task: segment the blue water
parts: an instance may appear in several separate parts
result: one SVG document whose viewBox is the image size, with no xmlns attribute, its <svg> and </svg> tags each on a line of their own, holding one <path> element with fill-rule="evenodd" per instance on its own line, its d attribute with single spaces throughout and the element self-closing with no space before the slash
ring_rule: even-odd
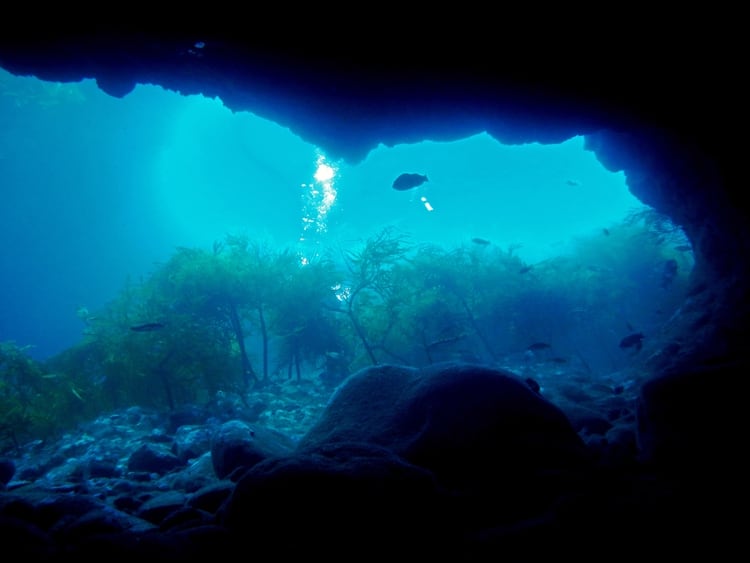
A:
<svg viewBox="0 0 750 563">
<path fill-rule="evenodd" d="M 113 300 L 128 280 L 143 279 L 180 246 L 209 247 L 228 233 L 242 233 L 311 255 L 330 245 L 352 246 L 386 225 L 392 225 L 418 241 L 460 246 L 477 237 L 513 251 L 531 265 L 570 250 L 577 238 L 603 232 L 641 204 L 629 193 L 623 175 L 605 171 L 579 136 L 559 145 L 503 146 L 484 133 L 457 142 L 431 142 L 374 149 L 361 164 L 337 162 L 281 126 L 248 113 L 232 113 L 218 100 L 184 96 L 152 86 L 139 86 L 122 100 L 101 93 L 93 81 L 71 84 L 53 84 L 0 72 L 0 223 L 2 291 L 0 295 L 0 340 L 27 346 L 36 359 L 48 358 L 80 340 L 84 325 L 75 312 L 82 307 L 94 310 Z M 390 184 L 403 171 L 426 174 L 430 181 L 412 191 L 398 192 Z"/>
</svg>

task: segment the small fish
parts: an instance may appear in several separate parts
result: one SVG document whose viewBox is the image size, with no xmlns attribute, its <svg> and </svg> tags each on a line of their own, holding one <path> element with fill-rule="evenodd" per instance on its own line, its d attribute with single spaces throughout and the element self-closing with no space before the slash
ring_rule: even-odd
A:
<svg viewBox="0 0 750 563">
<path fill-rule="evenodd" d="M 392 185 L 393 189 L 400 191 L 406 191 L 417 187 L 428 181 L 428 176 L 416 173 L 403 173 L 395 179 Z"/>
<path fill-rule="evenodd" d="M 545 342 L 535 342 L 533 343 L 527 347 L 527 350 L 534 351 L 539 351 L 545 349 L 551 348 L 551 345 Z"/>
<path fill-rule="evenodd" d="M 644 336 L 642 332 L 637 332 L 629 335 L 623 338 L 618 346 L 623 349 L 634 348 L 639 352 L 642 348 L 642 343 Z"/>
<path fill-rule="evenodd" d="M 519 274 L 524 274 L 529 272 L 534 267 L 530 266 L 525 266 L 520 269 L 519 270 Z"/>
<path fill-rule="evenodd" d="M 71 386 L 71 388 L 70 389 L 74 396 L 83 402 L 84 400 L 83 398 L 80 394 L 76 389 L 75 387 Z"/>
<path fill-rule="evenodd" d="M 131 331 L 140 332 L 145 332 L 154 331 L 162 329 L 165 325 L 159 322 L 151 322 L 132 326 L 130 328 Z"/>
<path fill-rule="evenodd" d="M 477 237 L 471 239 L 471 242 L 478 245 L 482 246 L 486 246 L 490 244 L 489 240 Z"/>
<path fill-rule="evenodd" d="M 581 185 L 579 181 L 572 179 L 567 179 L 565 183 L 566 183 L 566 185 L 573 187 L 579 186 Z"/>
<path fill-rule="evenodd" d="M 610 233 L 609 229 L 605 228 L 603 228 L 602 231 L 605 236 L 609 236 L 610 234 Z"/>
<path fill-rule="evenodd" d="M 677 251 L 682 252 L 692 251 L 692 246 L 688 244 L 683 244 L 685 245 L 679 245 L 673 248 Z"/>
</svg>

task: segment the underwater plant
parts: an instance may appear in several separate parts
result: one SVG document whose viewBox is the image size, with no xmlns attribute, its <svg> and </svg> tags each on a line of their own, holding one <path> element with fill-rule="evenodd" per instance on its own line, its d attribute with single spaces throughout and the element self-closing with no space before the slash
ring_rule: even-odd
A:
<svg viewBox="0 0 750 563">
<path fill-rule="evenodd" d="M 266 243 L 250 240 L 246 235 L 228 235 L 224 241 L 214 245 L 212 252 L 195 249 L 181 249 L 153 278 L 154 295 L 162 301 L 161 316 L 165 318 L 183 315 L 178 324 L 185 327 L 198 322 L 204 327 L 210 327 L 214 333 L 203 335 L 208 341 L 222 342 L 231 337 L 240 359 L 245 391 L 253 385 L 267 385 L 270 377 L 270 341 L 275 336 L 286 342 L 289 361 L 298 362 L 315 340 L 301 337 L 303 332 L 311 333 L 315 318 L 322 327 L 321 308 L 325 300 L 333 298 L 331 288 L 335 279 L 331 263 L 323 260 L 303 264 L 299 256 L 288 249 L 274 250 Z M 256 342 L 261 346 L 261 375 L 255 373 L 247 346 Z M 248 338 L 249 328 L 256 328 L 257 339 Z"/>
<path fill-rule="evenodd" d="M 618 369 L 642 360 L 641 354 L 623 355 L 619 343 L 628 333 L 643 333 L 643 349 L 648 348 L 687 292 L 690 258 L 668 238 L 653 235 L 655 220 L 637 220 L 607 227 L 606 232 L 578 240 L 570 252 L 529 266 L 509 248 L 473 242 L 450 249 L 431 244 L 410 245 L 407 236 L 388 226 L 363 242 L 359 248 L 344 250 L 338 263 L 321 249 L 314 260 L 243 236 L 228 236 L 210 249 L 180 248 L 147 279 L 126 285 L 120 294 L 99 312 L 79 314 L 86 325 L 81 342 L 42 364 L 32 361 L 21 348 L 6 342 L 0 348 L 0 431 L 4 447 L 14 447 L 20 436 L 44 436 L 103 411 L 134 405 L 173 409 L 184 404 L 211 400 L 220 392 L 231 392 L 247 402 L 250 391 L 269 384 L 273 370 L 301 382 L 306 371 L 320 370 L 320 380 L 332 389 L 352 370 L 387 361 L 415 367 L 452 359 L 499 365 L 511 358 L 565 363 L 571 356 L 592 375 Z M 262 358 L 262 370 L 254 370 L 254 357 Z"/>
<path fill-rule="evenodd" d="M 246 237 L 229 237 L 226 242 L 230 249 L 228 262 L 235 277 L 232 284 L 232 321 L 243 355 L 243 362 L 247 361 L 247 356 L 242 339 L 242 324 L 245 318 L 257 326 L 260 337 L 262 360 L 262 376 L 260 380 L 252 373 L 256 383 L 266 385 L 269 381 L 269 342 L 271 337 L 274 311 L 284 305 L 290 297 L 289 287 L 294 287 L 292 280 L 301 265 L 299 258 L 292 252 L 287 249 L 277 252 L 273 250 L 266 244 L 250 240 Z"/>
<path fill-rule="evenodd" d="M 406 236 L 397 232 L 389 226 L 382 229 L 375 235 L 367 239 L 360 250 L 346 252 L 344 256 L 346 266 L 348 271 L 347 290 L 341 294 L 345 312 L 372 365 L 378 365 L 372 338 L 383 339 L 395 320 L 390 314 L 383 318 L 382 312 L 392 309 L 384 309 L 383 305 L 388 302 L 390 294 L 396 289 L 391 272 L 396 264 L 404 258 L 410 250 Z M 379 335 L 374 335 L 377 320 L 378 329 Z M 377 313 L 382 314 L 378 320 Z"/>
<path fill-rule="evenodd" d="M 418 270 L 418 276 L 424 280 L 423 290 L 433 292 L 449 311 L 450 330 L 443 326 L 431 335 L 432 342 L 428 341 L 432 348 L 458 343 L 454 339 L 459 336 L 462 343 L 461 348 L 473 350 L 474 355 L 478 357 L 480 349 L 492 363 L 498 360 L 498 342 L 501 338 L 501 327 L 509 325 L 510 305 L 519 291 L 528 282 L 518 274 L 524 264 L 512 251 L 493 246 L 464 246 L 451 249 L 424 248 L 413 260 L 414 267 Z M 442 317 L 445 322 L 445 312 Z"/>
<path fill-rule="evenodd" d="M 135 404 L 173 409 L 182 404 L 208 397 L 217 390 L 234 390 L 241 387 L 237 356 L 234 352 L 234 333 L 222 300 L 216 295 L 224 289 L 226 276 L 220 269 L 222 264 L 210 253 L 195 249 L 181 248 L 148 279 L 139 284 L 128 283 L 118 297 L 89 319 L 82 344 L 52 360 L 59 369 L 68 373 L 87 374 L 89 380 L 96 383 L 92 390 L 102 407 L 118 408 Z"/>
<path fill-rule="evenodd" d="M 64 373 L 50 372 L 44 364 L 35 360 L 28 355 L 28 347 L 21 347 L 13 342 L 0 342 L 0 453 L 12 449 L 18 450 L 21 440 L 44 439 L 51 437 L 83 418 L 87 412 L 83 388 Z"/>
<path fill-rule="evenodd" d="M 184 330 L 203 328 L 210 332 L 202 336 L 209 341 L 225 341 L 232 337 L 240 358 L 242 375 L 245 388 L 259 381 L 248 355 L 245 345 L 246 338 L 244 317 L 254 298 L 253 289 L 247 284 L 248 273 L 253 267 L 248 258 L 248 240 L 243 237 L 228 236 L 225 244 L 215 244 L 212 251 L 200 249 L 181 248 L 149 281 L 154 297 L 160 304 L 157 308 L 161 314 L 178 317 L 172 321 Z"/>
<path fill-rule="evenodd" d="M 333 289 L 339 274 L 332 260 L 324 256 L 303 261 L 298 259 L 296 264 L 289 269 L 273 308 L 272 329 L 279 340 L 278 353 L 280 363 L 285 364 L 290 378 L 293 368 L 296 374 L 297 382 L 301 380 L 301 363 L 306 362 L 313 366 L 325 361 L 329 354 L 335 354 L 339 357 L 349 356 L 348 346 L 333 316 L 337 301 Z"/>
</svg>

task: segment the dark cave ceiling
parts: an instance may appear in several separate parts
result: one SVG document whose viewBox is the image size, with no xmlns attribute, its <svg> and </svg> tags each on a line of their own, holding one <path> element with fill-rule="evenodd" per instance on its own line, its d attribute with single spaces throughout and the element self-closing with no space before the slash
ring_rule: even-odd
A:
<svg viewBox="0 0 750 563">
<path fill-rule="evenodd" d="M 368 35 L 311 47 L 306 41 L 254 41 L 250 32 L 146 32 L 117 30 L 94 32 L 32 32 L 0 35 L 0 64 L 14 74 L 32 74 L 46 80 L 71 81 L 94 77 L 101 88 L 113 96 L 125 96 L 138 82 L 158 84 L 184 94 L 201 93 L 209 97 L 218 96 L 232 110 L 248 110 L 286 126 L 334 155 L 356 162 L 380 142 L 388 145 L 427 138 L 448 140 L 486 129 L 503 142 L 558 142 L 573 135 L 597 131 L 603 127 L 628 130 L 638 126 L 655 126 L 676 134 L 682 140 L 706 145 L 733 115 L 732 97 L 739 96 L 739 80 L 715 66 L 702 45 L 652 50 L 641 36 L 639 44 L 621 45 L 617 36 L 595 46 L 565 37 L 537 40 L 539 48 L 521 55 L 520 48 L 488 37 L 461 46 L 440 36 L 399 37 L 393 30 L 394 45 L 385 49 Z"/>
</svg>

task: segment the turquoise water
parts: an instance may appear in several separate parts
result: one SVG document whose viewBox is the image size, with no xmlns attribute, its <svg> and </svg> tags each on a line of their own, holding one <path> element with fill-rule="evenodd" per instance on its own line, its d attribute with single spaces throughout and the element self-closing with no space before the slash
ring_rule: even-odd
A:
<svg viewBox="0 0 750 563">
<path fill-rule="evenodd" d="M 0 264 L 4 287 L 0 295 L 0 340 L 29 346 L 36 358 L 46 358 L 79 341 L 83 327 L 76 313 L 82 306 L 93 310 L 112 300 L 128 280 L 143 279 L 179 247 L 209 247 L 227 234 L 241 233 L 312 257 L 328 247 L 353 247 L 388 224 L 416 241 L 450 246 L 470 245 L 475 237 L 512 252 L 531 265 L 573 250 L 578 237 L 600 236 L 640 204 L 628 191 L 623 173 L 608 173 L 584 147 L 584 139 L 577 136 L 560 145 L 503 146 L 484 133 L 452 142 L 432 142 L 376 148 L 360 163 L 338 162 L 280 125 L 246 112 L 233 113 L 217 100 L 165 91 L 159 87 L 141 85 L 121 100 L 100 92 L 93 81 L 71 84 L 53 84 L 0 72 L 0 176 L 3 204 L 0 208 L 0 236 L 4 244 Z M 426 174 L 430 181 L 411 191 L 395 191 L 390 185 L 403 172 Z"/>
<path fill-rule="evenodd" d="M 518 254 L 533 263 L 561 252 L 573 237 L 609 226 L 640 203 L 627 190 L 624 175 L 607 172 L 584 147 L 583 137 L 575 137 L 563 144 L 503 146 L 485 133 L 454 142 L 432 142 L 376 148 L 363 162 L 352 165 L 327 159 L 324 153 L 284 128 L 249 113 L 233 114 L 218 101 L 194 97 L 177 101 L 182 108 L 165 129 L 164 146 L 155 154 L 147 182 L 151 183 L 151 208 L 160 215 L 160 222 L 180 241 L 207 244 L 229 230 L 241 230 L 269 238 L 280 244 L 290 244 L 302 237 L 320 242 L 356 240 L 389 223 L 419 239 L 444 244 L 458 244 L 479 236 L 502 246 L 519 245 Z M 430 181 L 406 193 L 391 189 L 392 181 L 403 172 L 426 173 Z M 335 200 L 320 218 L 326 186 L 313 178 L 321 163 L 335 170 L 329 187 Z M 137 88 L 133 103 L 148 104 L 147 98 L 168 96 L 155 89 Z M 305 230 L 306 219 L 316 224 Z M 432 206 L 429 212 L 421 198 Z"/>
</svg>

